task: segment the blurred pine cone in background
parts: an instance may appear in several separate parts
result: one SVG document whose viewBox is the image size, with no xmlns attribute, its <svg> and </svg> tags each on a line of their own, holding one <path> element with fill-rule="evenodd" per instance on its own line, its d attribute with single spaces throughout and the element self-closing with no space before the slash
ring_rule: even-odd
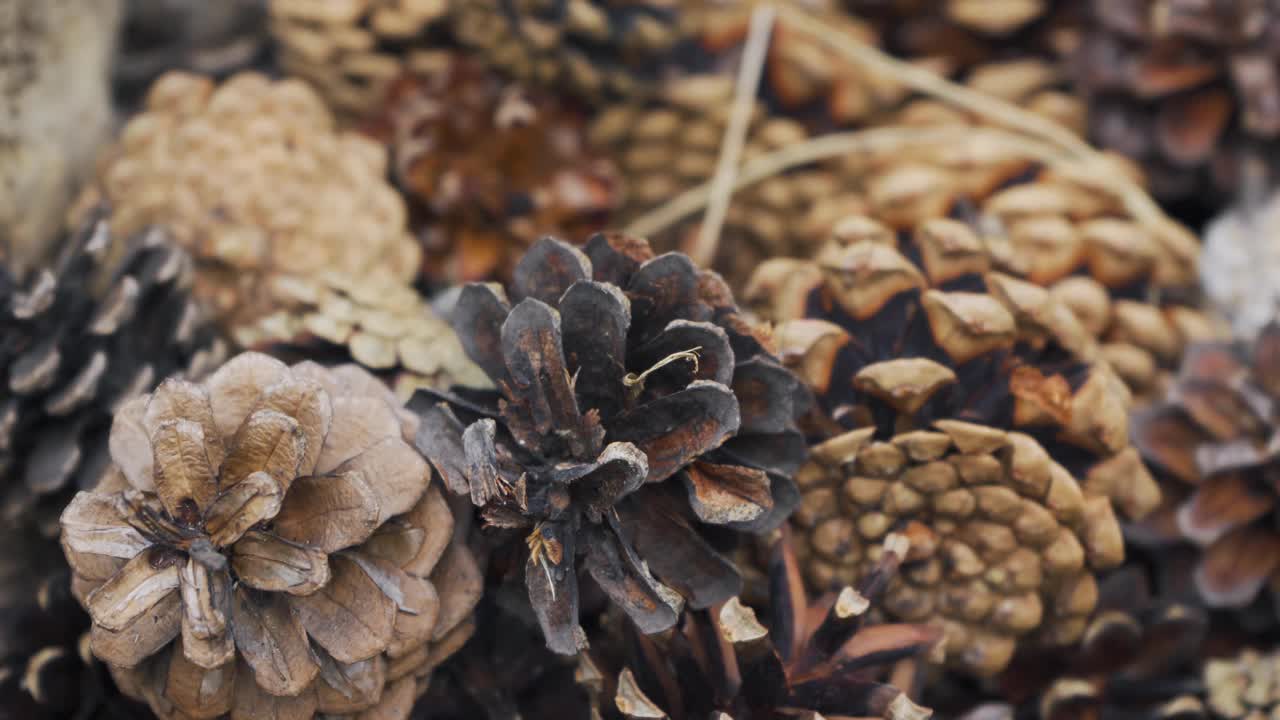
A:
<svg viewBox="0 0 1280 720">
<path fill-rule="evenodd" d="M 96 186 L 86 193 L 86 201 L 104 197 L 111 205 L 111 228 L 125 234 L 152 224 L 164 225 L 196 261 L 195 293 L 228 331 L 274 311 L 278 301 L 272 297 L 273 280 L 282 276 L 313 277 L 333 272 L 404 285 L 418 273 L 420 251 L 407 232 L 405 203 L 386 179 L 386 150 L 373 141 L 351 132 L 335 131 L 333 117 L 310 87 L 297 80 L 272 81 L 255 73 L 242 73 L 219 85 L 208 79 L 184 73 L 169 73 L 152 85 L 145 111 L 131 119 L 100 169 Z"/>
<path fill-rule="evenodd" d="M 549 234 L 581 237 L 599 229 L 620 202 L 622 181 L 612 163 L 601 153 L 588 147 L 584 118 L 552 93 L 527 91 L 504 80 L 465 55 L 443 54 L 434 68 L 424 67 L 392 84 L 379 113 L 368 123 L 369 132 L 390 146 L 393 177 L 409 199 L 413 226 L 423 249 L 422 275 L 427 282 L 440 285 L 509 277 L 516 260 L 538 237 Z"/>
<path fill-rule="evenodd" d="M 128 694 L 146 701 L 161 718 L 233 716 L 307 719 L 313 716 L 407 718 L 414 700 L 425 691 L 431 670 L 459 647 L 475 628 L 470 615 L 480 595 L 481 578 L 471 554 L 454 536 L 452 514 L 425 461 L 403 440 L 414 435 L 416 423 L 379 380 L 351 364 L 329 370 L 308 361 L 291 367 L 264 355 L 249 352 L 232 359 L 201 384 L 171 379 L 121 408 L 111 432 L 112 470 L 94 490 L 79 493 L 62 515 L 62 542 L 74 575 L 72 590 L 93 618 L 89 644 Z"/>
<path fill-rule="evenodd" d="M 999 272 L 982 240 L 962 222 L 928 219 L 901 236 L 867 218 L 849 218 L 813 260 L 777 259 L 761 267 L 751 295 L 781 324 L 774 332 L 786 363 L 797 370 L 819 397 L 821 412 L 809 419 L 811 436 L 821 440 L 796 478 L 804 497 L 794 517 L 799 552 L 809 585 L 821 589 L 857 582 L 877 560 L 873 550 L 891 530 L 904 533 L 911 542 L 900 577 L 886 593 L 884 608 L 892 618 L 941 626 L 946 664 L 983 677 L 1003 670 L 1019 645 L 1067 646 L 1080 638 L 1097 601 L 1096 573 L 1119 565 L 1125 554 L 1113 503 L 1127 517 L 1141 517 L 1158 503 L 1160 493 L 1127 440 L 1127 393 L 1107 365 L 1090 361 L 1098 354 L 1093 339 L 1066 305 L 1046 289 Z"/>
<path fill-rule="evenodd" d="M 1211 206 L 1239 192 L 1249 163 L 1257 162 L 1273 170 L 1277 164 L 1276 141 L 1280 136 L 1280 9 L 1265 1 L 1208 2 L 1200 0 L 1096 0 L 1091 3 L 1088 24 L 1073 62 L 1076 83 L 1090 105 L 1090 132 L 1099 143 L 1135 158 L 1145 166 L 1155 195 L 1168 202 Z"/>
</svg>

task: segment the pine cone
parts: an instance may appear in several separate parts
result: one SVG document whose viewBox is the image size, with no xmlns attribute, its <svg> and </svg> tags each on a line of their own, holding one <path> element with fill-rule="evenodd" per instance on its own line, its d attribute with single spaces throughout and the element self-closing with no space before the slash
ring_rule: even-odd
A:
<svg viewBox="0 0 1280 720">
<path fill-rule="evenodd" d="M 807 597 L 788 538 L 775 540 L 769 564 L 771 595 L 769 629 L 758 621 L 755 611 L 735 597 L 708 610 L 685 613 L 680 629 L 662 637 L 644 637 L 626 626 L 624 651 L 609 653 L 609 646 L 580 655 L 578 678 L 595 697 L 597 718 L 719 718 L 745 720 L 801 715 L 920 720 L 933 715 L 912 702 L 905 691 L 883 681 L 895 662 L 924 654 L 938 639 L 938 632 L 920 625 L 866 625 L 871 608 L 896 572 L 908 542 L 902 535 L 889 535 L 873 572 L 859 585 L 812 600 Z"/>
<path fill-rule="evenodd" d="M 150 224 L 163 224 L 198 263 L 195 291 L 228 329 L 251 322 L 276 309 L 267 289 L 278 274 L 314 277 L 331 271 L 399 285 L 410 280 L 418 267 L 418 248 L 407 232 L 405 202 L 386 181 L 386 150 L 356 133 L 335 132 L 333 118 L 313 91 L 298 80 L 271 81 L 254 73 L 242 73 L 216 87 L 211 80 L 181 73 L 167 73 L 151 88 L 145 112 L 132 118 L 101 169 L 98 186 L 87 197 L 103 196 L 112 204 L 112 229 L 125 234 Z"/>
<path fill-rule="evenodd" d="M 1269 480 L 1274 452 L 1271 441 L 1276 420 L 1275 402 L 1280 398 L 1280 324 L 1274 322 L 1265 327 L 1251 347 L 1222 343 L 1198 345 L 1189 350 L 1169 400 L 1136 415 L 1133 438 L 1147 460 L 1157 469 L 1165 494 L 1165 504 L 1148 524 L 1161 538 L 1190 540 L 1204 549 L 1195 578 L 1203 599 L 1212 606 L 1240 606 L 1251 602 L 1263 587 L 1280 588 L 1280 533 L 1276 508 L 1280 495 Z"/>
<path fill-rule="evenodd" d="M 74 491 L 95 485 L 104 469 L 111 418 L 120 405 L 170 375 L 200 376 L 222 359 L 222 344 L 190 298 L 191 260 L 160 231 L 146 231 L 126 240 L 114 240 L 99 212 L 87 222 L 64 240 L 62 256 L 54 267 L 37 272 L 23 288 L 0 266 L 0 373 L 6 390 L 0 398 L 0 484 L 5 522 L 35 526 L 50 536 L 57 535 L 57 516 Z"/>
<path fill-rule="evenodd" d="M 468 355 L 492 378 L 501 391 L 452 397 L 420 393 L 411 404 L 424 418 L 417 443 L 456 494 L 469 495 L 490 526 L 520 530 L 530 550 L 524 569 L 529 596 L 551 650 L 572 655 L 584 646 L 579 619 L 577 557 L 599 586 L 647 633 L 672 627 L 686 598 L 694 608 L 707 608 L 736 594 L 741 583 L 735 568 L 700 535 L 696 521 L 729 531 L 761 531 L 777 526 L 795 505 L 795 489 L 789 476 L 803 456 L 803 441 L 793 421 L 809 398 L 794 376 L 777 364 L 740 315 L 724 282 L 677 253 L 654 257 L 645 241 L 618 235 L 596 235 L 582 251 L 550 237 L 538 242 L 518 264 L 510 291 L 514 305 L 490 285 L 470 285 L 463 290 L 452 319 Z"/>
<path fill-rule="evenodd" d="M 406 399 L 420 387 L 444 388 L 454 385 L 484 386 L 489 382 L 481 370 L 465 356 L 455 332 L 410 288 L 331 274 L 316 279 L 278 278 L 270 290 L 281 308 L 251 326 L 239 327 L 235 339 L 240 346 L 265 351 L 277 357 L 353 361 L 390 381 L 398 397 Z"/>
<path fill-rule="evenodd" d="M 344 119 L 360 118 L 377 110 L 391 82 L 408 69 L 434 65 L 440 52 L 436 49 L 447 45 L 451 35 L 448 22 L 448 0 L 364 0 L 360 2 L 333 3 L 314 0 L 269 0 L 271 32 L 279 47 L 280 63 L 287 73 L 311 82 L 328 104 Z"/>
<path fill-rule="evenodd" d="M 874 561 L 870 551 L 889 531 L 903 531 L 913 543 L 901 576 L 886 595 L 885 608 L 893 617 L 942 625 L 946 663 L 982 676 L 1003 670 L 1020 641 L 1065 645 L 1080 637 L 1097 596 L 1093 572 L 1118 565 L 1125 553 L 1112 502 L 1133 518 L 1155 507 L 1160 493 L 1127 440 L 1126 392 L 1109 369 L 1088 359 L 1097 354 L 1090 337 L 1072 313 L 1047 290 L 996 271 L 982 242 L 962 223 L 937 218 L 901 238 L 866 218 L 853 218 L 813 261 L 779 260 L 762 267 L 755 291 L 771 290 L 773 316 L 785 322 L 775 332 L 785 358 L 817 393 L 824 412 L 811 420 L 814 436 L 827 439 L 812 448 L 811 461 L 795 476 L 805 498 L 793 519 L 803 533 L 798 546 L 810 585 L 822 589 L 856 582 Z"/>
<path fill-rule="evenodd" d="M 74 575 L 73 591 L 92 616 L 91 646 L 128 694 L 146 700 L 159 717 L 310 718 L 319 713 L 349 718 L 366 711 L 388 718 L 406 718 L 434 666 L 458 648 L 474 627 L 469 618 L 480 592 L 480 576 L 468 549 L 452 540 L 452 517 L 425 461 L 401 438 L 411 436 L 416 423 L 379 381 L 354 365 L 328 370 L 310 362 L 289 367 L 264 355 L 248 352 L 228 362 L 201 384 L 172 380 L 121 408 L 112 429 L 112 471 L 94 491 L 79 493 L 62 516 L 63 544 Z"/>
<path fill-rule="evenodd" d="M 1181 0 L 1092 1 L 1087 30 L 1073 61 L 1077 83 L 1090 104 L 1090 123 L 1094 137 L 1102 144 L 1133 157 L 1146 167 L 1156 195 L 1166 200 L 1204 200 L 1206 196 L 1228 197 L 1238 191 L 1248 163 L 1261 161 L 1274 170 L 1278 161 L 1274 146 L 1280 131 L 1280 10 L 1263 2 L 1210 3 Z"/>
<path fill-rule="evenodd" d="M 457 39 L 478 52 L 489 65 L 528 85 L 576 95 L 592 103 L 644 94 L 655 89 L 670 56 L 682 39 L 680 26 L 681 2 L 674 0 L 451 0 Z"/>
<path fill-rule="evenodd" d="M 373 122 L 373 134 L 390 145 L 395 179 L 410 199 L 417 234 L 423 245 L 423 273 L 429 280 L 445 284 L 509 277 L 515 262 L 540 233 L 579 236 L 596 231 L 621 199 L 621 179 L 610 161 L 588 148 L 583 119 L 556 96 L 528 92 L 505 81 L 462 54 L 450 54 L 432 71 L 405 77 L 391 86 L 381 115 Z"/>
</svg>

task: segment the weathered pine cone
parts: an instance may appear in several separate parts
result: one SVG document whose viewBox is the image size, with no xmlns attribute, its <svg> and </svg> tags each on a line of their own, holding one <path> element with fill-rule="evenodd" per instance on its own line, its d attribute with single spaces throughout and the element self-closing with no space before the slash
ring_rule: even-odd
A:
<svg viewBox="0 0 1280 720">
<path fill-rule="evenodd" d="M 309 81 L 341 118 L 356 119 L 377 111 L 390 84 L 407 70 L 436 63 L 439 47 L 447 45 L 450 38 L 448 0 L 361 0 L 337 3 L 314 0 L 269 0 L 270 30 L 279 48 L 279 62 L 288 74 Z"/>
<path fill-rule="evenodd" d="M 524 572 L 529 597 L 551 650 L 572 655 L 585 645 L 579 622 L 578 558 L 595 583 L 647 633 L 674 626 L 684 601 L 701 610 L 736 595 L 742 582 L 733 565 L 704 539 L 696 525 L 703 522 L 720 531 L 761 531 L 777 527 L 798 500 L 790 475 L 802 460 L 804 445 L 794 419 L 810 398 L 801 384 L 771 356 L 739 313 L 728 289 L 716 274 L 697 270 L 687 256 L 671 253 L 655 257 L 645 241 L 619 235 L 596 235 L 581 250 L 550 237 L 535 244 L 518 265 L 507 296 L 490 285 L 467 285 L 453 313 L 454 326 L 469 356 L 489 375 L 500 391 L 446 397 L 423 392 L 410 405 L 423 416 L 417 443 L 455 493 L 468 495 L 491 527 L 519 530 L 529 547 Z"/>
<path fill-rule="evenodd" d="M 271 289 L 279 308 L 253 325 L 239 326 L 234 338 L 239 346 L 267 352 L 278 358 L 323 360 L 328 364 L 353 361 L 388 381 L 399 398 L 405 400 L 420 387 L 444 388 L 457 384 L 481 387 L 488 382 L 482 371 L 466 357 L 454 331 L 411 287 L 368 281 L 359 278 L 330 274 L 315 278 L 276 278 Z"/>
<path fill-rule="evenodd" d="M 87 198 L 104 197 L 112 204 L 111 229 L 125 234 L 154 223 L 169 228 L 178 243 L 192 252 L 198 266 L 194 291 L 228 329 L 253 321 L 276 308 L 268 289 L 279 274 L 309 277 L 335 272 L 402 284 L 412 278 L 418 267 L 419 249 L 406 230 L 407 214 L 404 201 L 386 179 L 387 151 L 375 142 L 354 133 L 335 131 L 332 116 L 309 86 L 297 80 L 272 81 L 256 73 L 241 73 L 217 86 L 209 79 L 183 73 L 168 73 L 151 88 L 145 111 L 131 119 L 100 170 L 98 183 Z"/>
<path fill-rule="evenodd" d="M 1089 102 L 1091 135 L 1101 144 L 1135 158 L 1147 169 L 1155 195 L 1169 201 L 1229 197 L 1239 191 L 1249 163 L 1262 162 L 1273 174 L 1280 161 L 1274 147 L 1280 131 L 1280 8 L 1264 2 L 1200 2 L 1184 0 L 1093 0 L 1089 20 L 1073 64 L 1076 83 Z"/>
<path fill-rule="evenodd" d="M 0 490 L 4 523 L 33 526 L 53 538 L 57 533 L 57 516 L 74 491 L 94 486 L 107 465 L 107 438 L 112 416 L 123 402 L 152 389 L 159 380 L 173 375 L 200 376 L 221 361 L 224 349 L 214 330 L 189 296 L 192 277 L 191 259 L 159 230 L 147 230 L 127 239 L 113 238 L 100 212 L 95 212 L 82 227 L 64 237 L 59 261 L 20 284 L 0 265 L 0 430 Z"/>
<path fill-rule="evenodd" d="M 618 98 L 646 94 L 656 89 L 668 59 L 682 39 L 680 25 L 681 3 L 673 0 L 491 0 L 450 0 L 456 37 L 463 44 L 477 51 L 487 64 L 528 85 L 573 94 L 592 104 Z"/>
<path fill-rule="evenodd" d="M 1107 366 L 1092 362 L 1092 339 L 1065 305 L 1044 289 L 996 271 L 980 239 L 961 222 L 935 218 L 900 238 L 867 218 L 850 218 L 813 261 L 775 260 L 761 268 L 751 297 L 769 296 L 782 356 L 816 392 L 823 411 L 809 421 L 816 439 L 809 463 L 795 476 L 805 498 L 793 519 L 802 534 L 797 545 L 810 585 L 822 589 L 857 582 L 875 560 L 870 551 L 891 531 L 905 532 L 912 543 L 899 580 L 886 592 L 884 608 L 892 617 L 942 626 L 946 663 L 985 676 L 1003 669 L 1021 642 L 1066 645 L 1080 638 L 1097 597 L 1094 573 L 1120 564 L 1125 552 L 1112 501 L 1128 516 L 1140 517 L 1159 503 L 1159 491 L 1127 439 L 1127 402 L 1124 388 Z"/>
<path fill-rule="evenodd" d="M 457 52 L 443 56 L 438 67 L 407 76 L 392 84 L 379 116 L 372 122 L 372 133 L 390 145 L 394 179 L 409 198 L 412 222 L 423 250 L 422 274 L 430 281 L 445 284 L 508 278 L 517 259 L 541 234 L 584 236 L 597 230 L 621 201 L 621 178 L 605 154 L 588 147 L 584 119 L 555 95 L 531 92 L 505 81 L 476 61 Z"/>
<path fill-rule="evenodd" d="M 874 571 L 858 586 L 810 599 L 805 591 L 788 537 L 774 540 L 769 563 L 770 588 L 769 628 L 759 623 L 755 611 L 735 597 L 708 610 L 686 612 L 680 627 L 664 636 L 642 636 L 628 625 L 620 631 L 622 648 L 595 648 L 579 657 L 578 681 L 593 695 L 596 717 L 635 720 L 646 718 L 745 720 L 799 716 L 883 718 L 894 720 L 921 720 L 933 714 L 913 703 L 904 690 L 885 681 L 895 662 L 924 655 L 939 638 L 936 630 L 920 625 L 867 625 L 867 617 L 903 559 L 908 541 L 901 534 L 887 537 Z"/>
<path fill-rule="evenodd" d="M 1159 539 L 1190 541 L 1204 549 L 1194 578 L 1204 600 L 1212 606 L 1242 606 L 1252 601 L 1265 586 L 1280 591 L 1280 530 L 1277 525 L 1280 494 L 1270 480 L 1276 451 L 1277 403 L 1280 399 L 1280 325 L 1272 321 L 1249 347 L 1224 343 L 1196 345 L 1189 350 L 1168 401 L 1139 412 L 1134 421 L 1134 440 L 1162 482 L 1166 502 L 1147 524 Z"/>
<path fill-rule="evenodd" d="M 480 576 L 467 547 L 453 540 L 453 519 L 426 463 L 406 441 L 417 424 L 378 380 L 354 365 L 329 370 L 310 362 L 289 367 L 263 354 L 245 353 L 228 362 L 201 384 L 172 380 L 122 408 L 111 431 L 112 471 L 96 489 L 78 494 L 62 515 L 63 546 L 74 574 L 73 591 L 92 616 L 90 645 L 126 692 L 147 702 L 161 718 L 310 718 L 316 716 L 406 718 L 433 667 L 458 648 L 474 628 L 469 616 L 480 594 Z"/>
</svg>

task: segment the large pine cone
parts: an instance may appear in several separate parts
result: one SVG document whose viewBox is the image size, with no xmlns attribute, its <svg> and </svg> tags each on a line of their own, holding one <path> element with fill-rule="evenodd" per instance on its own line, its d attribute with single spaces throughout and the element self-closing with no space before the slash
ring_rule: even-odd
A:
<svg viewBox="0 0 1280 720">
<path fill-rule="evenodd" d="M 403 199 L 387 181 L 386 149 L 355 133 L 335 131 L 333 117 L 310 87 L 298 80 L 273 81 L 254 73 L 241 73 L 217 86 L 207 78 L 177 72 L 164 75 L 151 89 L 145 111 L 131 119 L 100 170 L 98 186 L 86 195 L 105 197 L 112 205 L 111 227 L 124 234 L 154 223 L 170 228 L 177 242 L 191 252 L 197 262 L 196 293 L 228 328 L 258 319 L 278 305 L 271 295 L 272 279 L 280 275 L 317 276 L 331 271 L 400 284 L 412 279 L 418 267 L 419 249 L 406 230 L 407 213 Z"/>
<path fill-rule="evenodd" d="M 107 464 L 107 436 L 113 414 L 121 404 L 172 375 L 198 376 L 212 369 L 222 358 L 222 343 L 189 296 L 192 279 L 191 259 L 159 230 L 145 231 L 127 239 L 113 239 L 105 220 L 98 213 L 65 240 L 58 263 L 33 275 L 23 288 L 0 265 L 0 377 L 5 391 L 0 396 L 0 483 L 5 523 L 35 524 L 52 536 L 57 534 L 57 516 L 73 491 L 96 485 Z"/>
<path fill-rule="evenodd" d="M 635 720 L 643 718 L 721 718 L 745 720 L 793 716 L 883 718 L 894 720 L 922 720 L 932 713 L 912 702 L 905 690 L 887 682 L 889 670 L 897 661 L 922 656 L 940 637 L 934 629 L 919 625 L 867 625 L 870 614 L 902 561 L 908 542 L 901 534 L 887 537 L 875 569 L 857 588 L 850 587 L 812 599 L 806 594 L 788 536 L 782 532 L 770 550 L 768 628 L 757 620 L 756 612 L 736 598 L 707 610 L 686 613 L 679 629 L 662 636 L 640 636 L 628 624 L 580 657 L 578 679 L 591 693 L 596 717 Z"/>
<path fill-rule="evenodd" d="M 598 230 L 620 201 L 622 181 L 610 160 L 588 147 L 584 118 L 555 95 L 527 91 L 509 83 L 461 53 L 443 55 L 438 68 L 422 70 L 393 83 L 379 115 L 371 122 L 373 133 L 390 145 L 394 177 L 409 199 L 415 233 L 423 245 L 422 273 L 428 280 L 444 284 L 509 278 L 517 258 L 542 234 L 582 236 Z"/>
<path fill-rule="evenodd" d="M 434 666 L 458 648 L 473 629 L 469 616 L 480 594 L 480 575 L 466 546 L 452 541 L 453 519 L 439 489 L 429 487 L 431 468 L 402 437 L 412 436 L 415 423 L 380 382 L 354 365 L 328 370 L 310 362 L 289 367 L 264 355 L 246 352 L 226 364 L 200 385 L 173 379 L 121 408 L 111 432 L 112 471 L 95 490 L 78 494 L 62 516 L 63 545 L 74 574 L 73 591 L 92 616 L 91 645 L 127 693 L 145 700 L 161 718 L 309 718 L 319 713 L 349 718 L 368 710 L 389 718 L 405 718 Z"/>
<path fill-rule="evenodd" d="M 736 595 L 742 582 L 731 562 L 715 551 L 696 528 L 699 522 L 724 531 L 762 531 L 779 525 L 798 500 L 790 477 L 805 450 L 794 418 L 809 402 L 803 386 L 763 346 L 740 315 L 724 282 L 713 273 L 697 270 L 687 256 L 671 253 L 655 257 L 645 241 L 617 235 L 596 235 L 582 251 L 555 239 L 540 240 L 518 264 L 508 297 L 490 285 L 466 286 L 452 317 L 465 350 L 496 384 L 500 391 L 444 397 L 423 393 L 411 405 L 424 416 L 417 442 L 455 493 L 469 495 L 489 525 L 520 530 L 529 547 L 524 570 L 529 596 L 551 649 L 571 655 L 584 646 L 579 620 L 578 557 L 594 580 L 647 633 L 672 627 L 685 600 L 700 610 Z"/>
<path fill-rule="evenodd" d="M 893 617 L 942 625 L 947 663 L 984 676 L 1003 669 L 1023 637 L 1059 646 L 1078 640 L 1096 600 L 1094 572 L 1119 565 L 1125 553 L 1112 502 L 1135 518 L 1155 507 L 1160 493 L 1127 440 L 1127 393 L 1108 367 L 1088 361 L 1098 352 L 1073 313 L 1047 290 L 996 271 L 979 237 L 958 221 L 935 219 L 901 238 L 866 218 L 849 220 L 813 261 L 775 261 L 761 270 L 760 287 L 772 287 L 772 313 L 784 322 L 775 332 L 789 366 L 797 367 L 819 397 L 823 412 L 811 420 L 817 443 L 810 463 L 795 476 L 805 497 L 793 520 L 804 533 L 799 547 L 810 584 L 821 589 L 857 582 L 874 560 L 871 550 L 892 530 L 905 532 L 912 544 L 899 580 L 886 594 L 884 606 Z"/>
</svg>

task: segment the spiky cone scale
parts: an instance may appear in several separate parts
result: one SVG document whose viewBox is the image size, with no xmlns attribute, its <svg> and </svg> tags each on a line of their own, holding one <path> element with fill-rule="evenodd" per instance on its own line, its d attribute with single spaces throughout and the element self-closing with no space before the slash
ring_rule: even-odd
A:
<svg viewBox="0 0 1280 720">
<path fill-rule="evenodd" d="M 579 618 L 579 575 L 588 576 L 647 633 L 671 628 L 684 604 L 703 609 L 736 595 L 742 582 L 732 564 L 705 540 L 703 526 L 722 534 L 758 532 L 779 526 L 798 500 L 790 476 L 803 457 L 804 444 L 794 421 L 810 400 L 806 390 L 770 353 L 737 308 L 724 281 L 676 252 L 655 256 L 644 240 L 612 234 L 594 236 L 582 250 L 549 237 L 536 243 L 518 264 L 511 286 L 467 285 L 451 317 L 468 354 L 501 391 L 444 396 L 423 391 L 409 405 L 423 417 L 417 443 L 456 494 L 470 497 L 488 525 L 524 539 L 529 551 L 521 555 L 530 602 L 552 651 L 573 655 L 585 645 Z"/>
<path fill-rule="evenodd" d="M 588 146 L 584 117 L 554 93 L 530 91 L 506 81 L 473 58 L 451 52 L 436 68 L 405 76 L 393 83 L 377 117 L 368 124 L 368 131 L 390 147 L 393 176 L 410 201 L 411 221 L 422 248 L 422 274 L 430 283 L 449 284 L 509 278 L 516 259 L 542 234 L 582 237 L 599 229 L 622 199 L 622 179 L 610 159 Z"/>
<path fill-rule="evenodd" d="M 310 82 L 334 111 L 344 120 L 359 120 L 378 110 L 391 83 L 406 71 L 435 66 L 441 57 L 438 48 L 448 45 L 450 38 L 448 0 L 354 0 L 339 2 L 325 2 L 318 0 L 269 0 L 270 31 L 279 48 L 279 62 L 286 72 Z"/>
<path fill-rule="evenodd" d="M 996 268 L 1046 288 L 1077 315 L 1084 327 L 1101 342 L 1101 352 L 1141 403 L 1159 397 L 1170 381 L 1183 349 L 1189 342 L 1220 337 L 1223 329 L 1199 308 L 1198 268 L 1200 247 L 1191 231 L 1171 222 L 1157 228 L 1145 225 L 1110 194 L 1091 186 L 1073 170 L 1043 164 L 1008 143 L 1002 134 L 985 134 L 979 125 L 960 142 L 922 140 L 840 159 L 834 174 L 846 180 L 843 191 L 823 201 L 837 208 L 852 207 L 896 231 L 909 233 L 930 218 L 961 218 L 979 234 Z M 1133 167 L 1121 157 L 1108 156 L 1107 172 L 1133 174 Z M 962 125 L 929 126 L 925 133 L 951 128 L 958 133 Z"/>
<path fill-rule="evenodd" d="M 353 364 L 327 369 L 308 361 L 290 367 L 265 355 L 247 352 L 229 361 L 200 384 L 171 380 L 120 409 L 111 433 L 112 470 L 96 489 L 79 493 L 62 515 L 62 544 L 73 573 L 72 590 L 91 615 L 90 646 L 126 693 L 146 701 L 160 718 L 310 718 L 314 715 L 404 719 L 435 667 L 475 629 L 470 614 L 480 594 L 480 573 L 467 547 L 453 539 L 453 516 L 426 463 L 407 442 L 417 423 L 379 380 Z"/>
<path fill-rule="evenodd" d="M 920 720 L 933 714 L 910 700 L 911 688 L 897 688 L 888 680 L 895 663 L 923 658 L 938 641 L 940 633 L 922 625 L 869 623 L 869 617 L 904 557 L 908 542 L 902 535 L 889 535 L 875 571 L 860 584 L 810 598 L 806 591 L 787 532 L 776 533 L 768 552 L 769 600 L 765 613 L 769 626 L 760 623 L 755 610 L 734 597 L 709 609 L 686 613 L 679 628 L 658 636 L 642 636 L 623 621 L 579 659 L 578 681 L 592 696 L 595 717 L 610 719 L 670 718 L 674 720 L 760 720 L 783 717 L 870 718 Z"/>
<path fill-rule="evenodd" d="M 0 266 L 0 470 L 4 523 L 31 528 L 51 538 L 58 534 L 57 516 L 75 491 L 95 485 L 106 466 L 108 433 L 113 415 L 121 405 L 171 375 L 197 377 L 213 369 L 226 352 L 213 327 L 191 298 L 192 266 L 190 258 L 161 230 L 147 230 L 128 238 L 113 236 L 101 212 L 96 212 L 78 229 L 62 237 L 59 260 L 19 284 Z"/>
<path fill-rule="evenodd" d="M 1212 607 L 1237 607 L 1249 603 L 1265 588 L 1280 589 L 1280 533 L 1276 525 L 1279 496 L 1270 478 L 1273 468 L 1276 403 L 1280 395 L 1280 324 L 1268 323 L 1252 344 L 1208 343 L 1190 348 L 1168 400 L 1135 415 L 1134 440 L 1163 483 L 1165 502 L 1146 524 L 1157 540 L 1189 540 L 1203 549 L 1194 579 L 1202 597 Z"/>
<path fill-rule="evenodd" d="M 1096 599 L 1095 572 L 1117 566 L 1125 555 L 1116 513 L 1139 518 L 1158 504 L 1160 493 L 1127 439 L 1127 393 L 1076 316 L 1048 290 L 998 271 L 983 240 L 958 220 L 934 219 L 901 236 L 866 218 L 850 218 L 813 260 L 776 260 L 762 267 L 748 296 L 781 323 L 774 333 L 785 362 L 814 390 L 822 410 L 810 419 L 811 459 L 795 476 L 804 497 L 793 519 L 808 583 L 822 589 L 856 582 L 875 563 L 877 546 L 890 531 L 903 532 L 912 542 L 905 566 L 883 602 L 892 618 L 935 623 L 943 628 L 945 663 L 980 676 L 1002 671 L 1020 643 L 1065 645 L 1079 639 Z"/>
<path fill-rule="evenodd" d="M 1240 191 L 1255 162 L 1273 179 L 1277 159 L 1273 148 L 1280 130 L 1280 11 L 1264 2 L 1204 3 L 1181 0 L 1125 0 L 1123 2 L 1092 2 L 1088 24 L 1073 62 L 1076 84 L 1089 103 L 1091 135 L 1102 145 L 1129 155 L 1146 167 L 1155 195 L 1169 202 L 1228 198 Z"/>
<path fill-rule="evenodd" d="M 419 387 L 446 388 L 453 385 L 484 386 L 487 381 L 480 369 L 466 358 L 455 332 L 411 287 L 391 285 L 330 273 L 319 278 L 273 277 L 271 291 L 279 309 L 254 324 L 238 327 L 235 337 L 236 344 L 289 359 L 300 358 L 352 361 L 388 381 L 398 397 L 405 401 Z"/>
<path fill-rule="evenodd" d="M 622 2 L 615 0 L 449 0 L 453 15 L 453 30 L 460 43 L 477 53 L 486 64 L 525 84 L 572 95 L 594 106 L 610 100 L 653 93 L 682 37 L 680 22 L 683 9 L 679 0 L 642 0 Z"/>
<path fill-rule="evenodd" d="M 164 75 L 151 87 L 145 110 L 131 119 L 101 165 L 95 186 L 87 190 L 82 201 L 104 199 L 110 203 L 112 230 L 125 234 L 155 223 L 166 227 L 196 261 L 195 295 L 211 309 L 226 331 L 258 319 L 275 309 L 267 288 L 279 274 L 312 277 L 334 271 L 397 284 L 407 283 L 418 270 L 420 250 L 406 229 L 407 213 L 404 201 L 387 180 L 387 152 L 377 143 L 356 133 L 335 130 L 333 116 L 310 87 L 296 79 L 273 81 L 257 73 L 240 73 L 219 84 L 202 77 L 176 72 Z"/>
</svg>

